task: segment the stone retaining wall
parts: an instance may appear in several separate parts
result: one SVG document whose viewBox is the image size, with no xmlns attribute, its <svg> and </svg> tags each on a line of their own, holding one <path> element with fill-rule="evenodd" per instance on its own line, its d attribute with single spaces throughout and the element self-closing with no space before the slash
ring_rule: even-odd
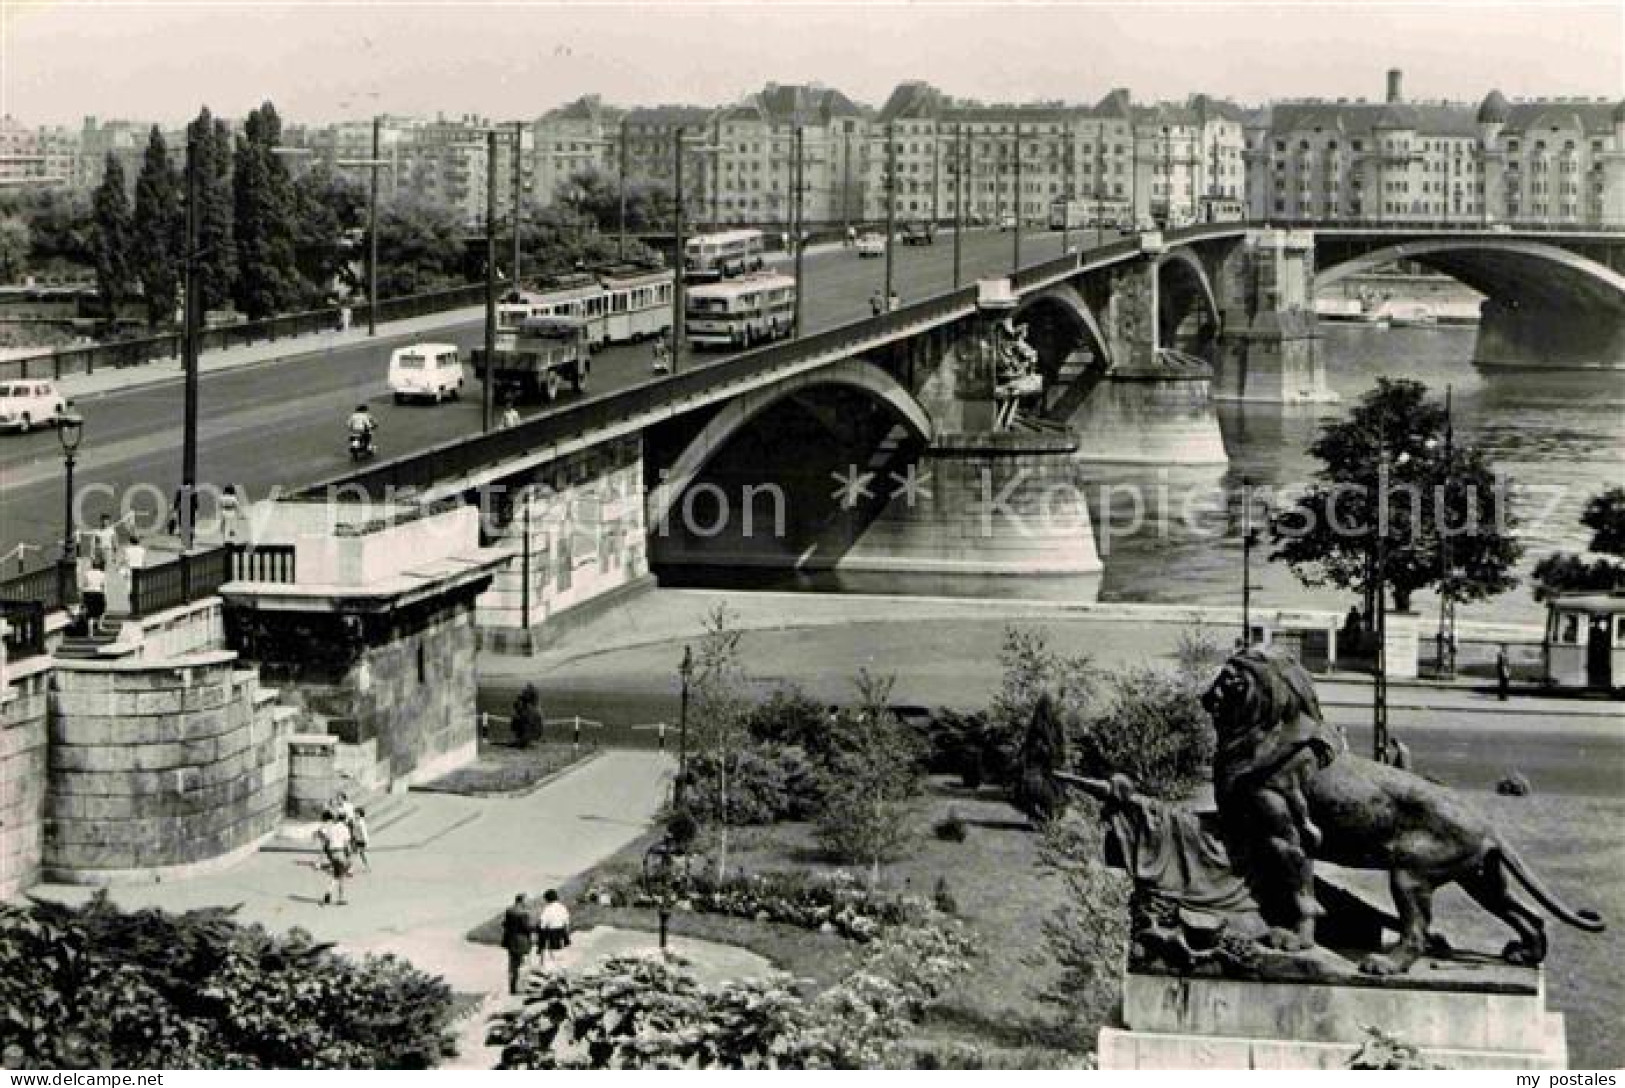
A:
<svg viewBox="0 0 1625 1088">
<path fill-rule="evenodd" d="M 166 662 L 58 662 L 48 737 L 43 869 L 45 878 L 74 883 L 105 883 L 185 874 L 238 855 L 274 832 L 280 822 L 286 796 L 291 715 L 274 704 L 274 692 L 260 690 L 257 674 L 238 666 L 234 653 L 214 652 Z"/>
<path fill-rule="evenodd" d="M 39 880 L 43 847 L 43 810 L 45 787 L 49 672 L 37 669 L 28 674 L 19 668 L 0 692 L 0 783 L 0 900 L 15 896 Z"/>
</svg>

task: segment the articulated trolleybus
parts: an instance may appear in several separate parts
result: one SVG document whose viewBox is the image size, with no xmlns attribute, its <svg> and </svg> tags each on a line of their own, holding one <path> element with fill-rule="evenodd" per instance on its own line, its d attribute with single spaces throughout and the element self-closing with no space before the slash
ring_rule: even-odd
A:
<svg viewBox="0 0 1625 1088">
<path fill-rule="evenodd" d="M 583 322 L 588 344 L 593 349 L 616 343 L 634 342 L 665 335 L 670 329 L 674 273 L 670 269 L 621 264 L 594 272 L 577 273 L 544 281 L 537 290 L 511 292 L 498 307 L 498 348 L 512 344 L 514 335 L 525 320 L 534 317 L 567 318 Z"/>
<path fill-rule="evenodd" d="M 688 342 L 695 349 L 711 348 L 745 350 L 756 344 L 788 336 L 792 331 L 797 284 L 792 277 L 773 272 L 758 272 L 735 279 L 695 286 L 686 293 L 685 322 Z"/>
<path fill-rule="evenodd" d="M 683 254 L 685 273 L 692 280 L 696 282 L 728 278 L 763 269 L 765 245 L 762 231 L 755 229 L 741 229 L 716 233 L 699 235 L 686 240 Z"/>
</svg>

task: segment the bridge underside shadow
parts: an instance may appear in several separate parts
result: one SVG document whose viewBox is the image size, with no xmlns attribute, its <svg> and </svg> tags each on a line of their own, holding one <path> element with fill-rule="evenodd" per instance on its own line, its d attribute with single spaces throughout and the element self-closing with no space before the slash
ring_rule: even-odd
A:
<svg viewBox="0 0 1625 1088">
<path fill-rule="evenodd" d="M 928 438 L 868 390 L 831 383 L 809 386 L 776 400 L 736 428 L 677 493 L 649 513 L 650 568 L 663 584 L 786 586 L 801 584 L 890 592 L 1093 598 L 1100 566 L 1080 489 L 1061 490 L 1069 460 L 1043 451 L 964 451 Z M 707 424 L 679 419 L 645 433 L 646 491 L 655 496 L 670 465 L 681 463 Z M 1040 485 L 1050 487 L 1048 509 L 1038 510 Z"/>
<path fill-rule="evenodd" d="M 1317 288 L 1331 285 L 1351 275 L 1404 259 L 1447 275 L 1484 295 L 1472 361 L 1485 368 L 1625 369 L 1625 275 L 1585 255 L 1554 244 L 1528 240 L 1446 239 L 1402 243 L 1351 254 L 1330 246 L 1326 255 L 1337 263 L 1324 267 L 1316 280 Z"/>
</svg>

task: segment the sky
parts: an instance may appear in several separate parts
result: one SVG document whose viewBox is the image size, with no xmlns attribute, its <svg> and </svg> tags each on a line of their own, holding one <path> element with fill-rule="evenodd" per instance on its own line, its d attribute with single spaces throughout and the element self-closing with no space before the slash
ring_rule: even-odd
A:
<svg viewBox="0 0 1625 1088">
<path fill-rule="evenodd" d="M 619 104 L 733 102 L 766 83 L 820 82 L 876 106 L 904 79 L 923 79 L 949 93 L 993 102 L 1047 99 L 1092 103 L 1112 87 L 1128 87 L 1137 101 L 1177 99 L 1201 90 L 1249 104 L 1303 96 L 1381 98 L 1387 69 L 1402 68 L 1406 98 L 1476 101 L 1494 86 L 1509 96 L 1625 96 L 1625 0 L 1584 3 L 1093 3 L 843 2 L 644 0 L 640 3 L 424 2 L 0 0 L 0 111 L 26 124 L 77 124 L 86 116 L 180 123 L 206 104 L 217 114 L 236 117 L 268 99 L 288 121 L 315 122 L 365 118 L 377 113 L 532 117 L 587 92 Z"/>
</svg>

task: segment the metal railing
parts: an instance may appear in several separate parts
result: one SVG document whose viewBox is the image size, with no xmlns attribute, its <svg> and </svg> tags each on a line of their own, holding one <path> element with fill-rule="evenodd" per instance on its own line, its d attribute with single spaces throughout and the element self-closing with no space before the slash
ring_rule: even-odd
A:
<svg viewBox="0 0 1625 1088">
<path fill-rule="evenodd" d="M 234 546 L 219 546 L 209 550 L 180 554 L 168 562 L 154 566 L 137 568 L 132 571 L 131 611 L 134 616 L 145 616 L 214 595 L 224 583 L 232 579 Z"/>
<path fill-rule="evenodd" d="M 62 608 L 78 601 L 76 576 L 72 563 L 58 562 L 29 572 L 21 573 L 0 581 L 0 600 L 9 603 L 38 603 L 49 611 Z"/>
<path fill-rule="evenodd" d="M 131 367 L 180 358 L 182 333 L 174 331 L 151 336 L 42 353 L 0 361 L 0 380 L 50 378 L 58 380 L 71 375 L 95 373 L 98 369 Z M 223 325 L 199 330 L 199 351 L 206 352 L 338 329 L 342 307 L 332 307 L 311 311 L 284 315 L 260 321 Z M 475 284 L 379 301 L 377 321 L 390 322 L 479 304 L 484 300 L 485 284 Z M 364 303 L 351 308 L 351 327 L 366 324 L 370 305 Z"/>
</svg>

